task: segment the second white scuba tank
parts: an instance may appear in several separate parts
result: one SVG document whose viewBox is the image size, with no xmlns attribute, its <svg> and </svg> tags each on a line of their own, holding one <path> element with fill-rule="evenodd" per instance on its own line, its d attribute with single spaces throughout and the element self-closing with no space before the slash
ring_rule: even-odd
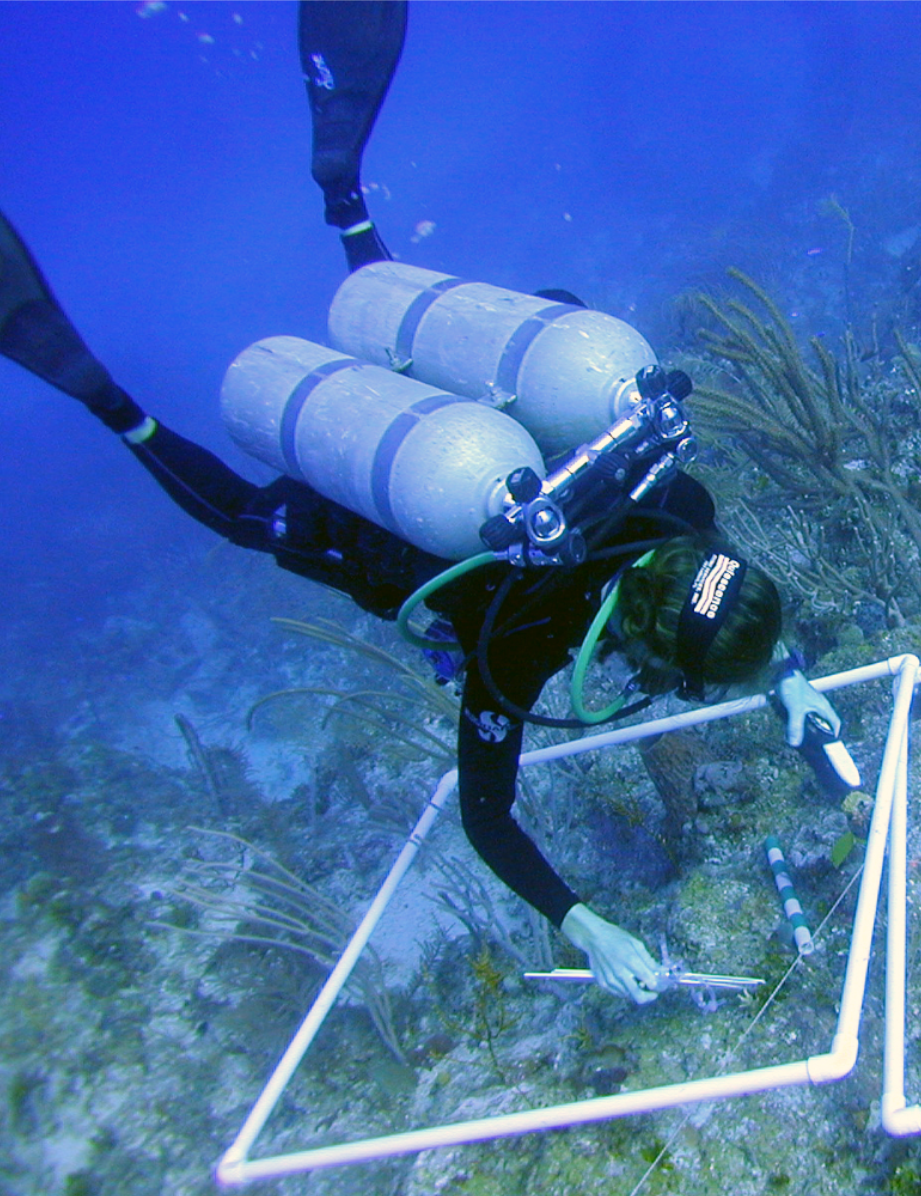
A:
<svg viewBox="0 0 921 1196">
<path fill-rule="evenodd" d="M 507 476 L 525 465 L 543 478 L 546 470 L 535 441 L 519 423 L 494 409 L 305 340 L 283 336 L 264 339 L 244 350 L 230 366 L 223 381 L 221 398 L 224 421 L 232 438 L 245 451 L 287 475 L 306 481 L 320 493 L 436 556 L 459 561 L 482 551 L 479 529 L 486 520 L 502 511 Z"/>
<path fill-rule="evenodd" d="M 329 340 L 338 349 L 434 386 L 474 399 L 488 398 L 528 429 L 546 458 L 584 443 L 626 414 L 638 399 L 634 378 L 642 368 L 656 363 L 656 356 L 646 340 L 630 325 L 607 314 L 395 262 L 385 261 L 364 266 L 349 276 L 336 293 L 329 311 Z"/>
</svg>

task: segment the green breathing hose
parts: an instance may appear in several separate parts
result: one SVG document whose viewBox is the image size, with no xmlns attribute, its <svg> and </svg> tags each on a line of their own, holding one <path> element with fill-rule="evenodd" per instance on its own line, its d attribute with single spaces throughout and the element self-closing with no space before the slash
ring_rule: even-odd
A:
<svg viewBox="0 0 921 1196">
<path fill-rule="evenodd" d="M 570 686 L 570 698 L 573 710 L 580 721 L 588 725 L 603 722 L 618 710 L 624 703 L 624 696 L 619 696 L 608 706 L 596 711 L 591 711 L 586 708 L 584 702 L 584 682 L 589 663 L 601 634 L 617 603 L 618 594 L 616 585 L 599 609 L 582 643 L 575 663 Z"/>
<path fill-rule="evenodd" d="M 584 702 L 584 683 L 589 664 L 600 637 L 617 604 L 619 588 L 617 583 L 601 605 L 584 638 L 575 663 L 570 689 L 571 703 L 577 718 L 587 725 L 598 724 L 608 719 L 622 707 L 626 699 L 621 695 L 606 707 L 595 711 L 588 710 Z M 412 630 L 409 621 L 417 606 L 439 589 L 467 573 L 498 560 L 493 552 L 483 552 L 449 567 L 416 590 L 402 605 L 397 616 L 397 628 L 405 640 L 419 648 L 449 649 L 460 645 L 448 641 L 429 640 Z M 632 567 L 642 567 L 651 559 L 656 550 L 652 549 L 638 559 Z"/>
<path fill-rule="evenodd" d="M 460 646 L 456 643 L 437 640 L 429 640 L 413 631 L 409 625 L 409 621 L 417 606 L 433 593 L 457 578 L 489 563 L 495 563 L 497 558 L 494 553 L 488 551 L 476 555 L 449 567 L 421 586 L 402 604 L 397 617 L 397 627 L 401 635 L 410 643 L 420 648 L 447 649 Z"/>
<path fill-rule="evenodd" d="M 619 579 L 602 603 L 584 638 L 575 662 L 570 688 L 570 698 L 572 707 L 578 719 L 588 725 L 598 724 L 608 719 L 624 705 L 625 696 L 621 695 L 608 706 L 592 712 L 586 708 L 584 701 L 584 683 L 587 670 L 598 641 L 617 604 L 619 595 Z M 656 550 L 652 549 L 639 558 L 631 567 L 642 567 L 650 561 Z"/>
</svg>

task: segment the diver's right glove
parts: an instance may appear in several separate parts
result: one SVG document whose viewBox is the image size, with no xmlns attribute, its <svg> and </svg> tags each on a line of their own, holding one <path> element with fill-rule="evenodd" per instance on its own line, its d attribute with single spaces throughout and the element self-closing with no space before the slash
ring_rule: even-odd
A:
<svg viewBox="0 0 921 1196">
<path fill-rule="evenodd" d="M 588 955 L 589 965 L 597 982 L 608 991 L 617 995 L 629 997 L 638 1004 L 648 1003 L 655 999 L 660 985 L 660 967 L 652 958 L 642 943 L 620 927 L 606 921 L 580 903 L 572 907 L 565 916 L 561 925 L 562 931 L 573 944 Z"/>
<path fill-rule="evenodd" d="M 861 784 L 858 768 L 840 737 L 841 720 L 828 699 L 811 685 L 802 671 L 804 660 L 799 652 L 792 652 L 779 667 L 770 699 L 776 711 L 786 722 L 786 740 L 790 746 L 796 748 L 811 766 L 821 787 L 833 798 L 841 797 Z"/>
<path fill-rule="evenodd" d="M 808 715 L 815 715 L 827 724 L 836 737 L 840 731 L 841 721 L 830 702 L 810 684 L 802 671 L 803 665 L 802 659 L 798 653 L 790 656 L 777 673 L 774 691 L 778 702 L 785 712 L 787 721 L 786 736 L 787 742 L 792 748 L 802 747 Z"/>
</svg>

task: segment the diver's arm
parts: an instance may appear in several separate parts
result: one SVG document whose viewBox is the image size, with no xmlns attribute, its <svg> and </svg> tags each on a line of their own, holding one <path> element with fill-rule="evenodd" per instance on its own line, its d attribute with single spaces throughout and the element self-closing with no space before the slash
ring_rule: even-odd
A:
<svg viewBox="0 0 921 1196">
<path fill-rule="evenodd" d="M 471 658 L 465 676 L 458 732 L 458 784 L 461 816 L 466 835 L 480 856 L 505 884 L 559 927 L 568 910 L 580 900 L 577 895 L 564 883 L 512 815 L 523 735 L 522 722 L 498 708 L 498 703 L 482 679 L 475 660 Z M 503 693 L 517 706 L 530 710 L 554 668 L 550 667 L 544 645 L 535 639 L 516 648 L 500 638 L 491 648 L 493 674 Z M 478 619 L 465 626 L 464 611 L 455 623 L 466 654 L 471 650 L 470 637 L 478 635 Z"/>
<path fill-rule="evenodd" d="M 464 830 L 473 847 L 500 880 L 559 927 L 570 908 L 578 902 L 578 897 L 560 878 L 512 816 L 519 756 L 522 742 L 522 727 L 483 703 L 470 701 L 470 683 L 468 677 L 458 732 L 458 763 L 460 808 Z"/>
<path fill-rule="evenodd" d="M 655 999 L 656 965 L 641 941 L 588 909 L 558 875 L 511 815 L 522 736 L 522 725 L 505 725 L 493 711 L 471 710 L 466 693 L 459 731 L 459 793 L 463 826 L 471 844 L 499 879 L 557 926 L 575 946 L 587 953 L 589 965 L 598 983 L 608 991 L 644 1003 Z M 498 742 L 492 737 L 505 731 Z"/>
<path fill-rule="evenodd" d="M 458 737 L 458 782 L 460 810 L 466 835 L 482 859 L 504 883 L 563 931 L 572 943 L 586 953 L 594 976 L 602 988 L 640 1003 L 655 999 L 655 963 L 638 938 L 589 910 L 555 871 L 512 816 L 523 733 L 523 724 L 496 710 L 495 699 L 484 684 L 474 663 L 466 674 Z M 530 710 L 544 684 L 563 662 L 550 640 L 541 644 L 537 636 L 520 642 L 513 636 L 493 648 L 494 679 L 516 705 Z"/>
<path fill-rule="evenodd" d="M 391 258 L 369 217 L 360 181 L 362 154 L 398 63 L 405 36 L 407 3 L 403 0 L 355 0 L 347 5 L 339 0 L 302 0 L 299 11 L 299 51 L 313 122 L 312 176 L 324 193 L 327 223 L 339 228 L 351 271 L 372 262 Z"/>
</svg>

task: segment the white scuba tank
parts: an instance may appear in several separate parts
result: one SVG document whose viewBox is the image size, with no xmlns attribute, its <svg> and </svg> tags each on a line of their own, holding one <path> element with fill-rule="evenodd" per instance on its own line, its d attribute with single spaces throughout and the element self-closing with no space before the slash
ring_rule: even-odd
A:
<svg viewBox="0 0 921 1196">
<path fill-rule="evenodd" d="M 348 276 L 335 295 L 329 313 L 329 336 L 334 348 L 472 399 L 490 398 L 529 431 L 546 458 L 591 440 L 627 412 L 639 398 L 634 385 L 637 372 L 658 360 L 646 340 L 633 327 L 610 315 L 387 260 L 365 266 Z"/>
<path fill-rule="evenodd" d="M 458 561 L 483 550 L 478 530 L 489 517 L 502 512 L 506 478 L 513 470 L 527 465 L 543 478 L 546 472 L 540 452 L 526 428 L 497 410 L 300 338 L 282 336 L 263 339 L 243 351 L 229 367 L 220 394 L 224 421 L 233 440 L 248 453 L 291 477 L 305 480 L 320 493 L 434 555 Z"/>
</svg>

